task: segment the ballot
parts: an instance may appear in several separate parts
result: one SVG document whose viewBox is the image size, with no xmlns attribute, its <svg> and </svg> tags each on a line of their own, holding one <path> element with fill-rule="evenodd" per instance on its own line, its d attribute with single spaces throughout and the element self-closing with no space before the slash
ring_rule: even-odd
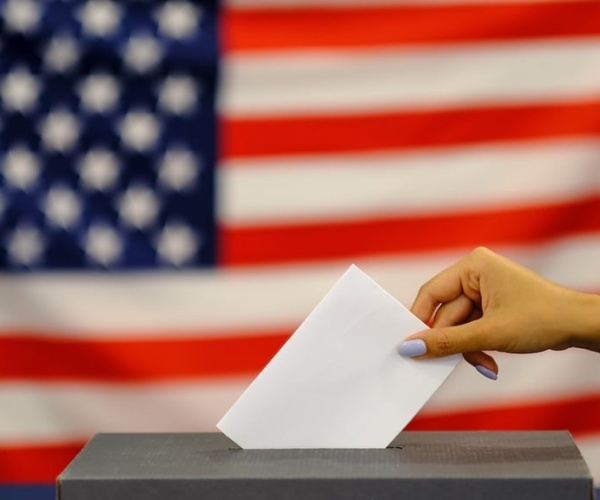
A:
<svg viewBox="0 0 600 500">
<path fill-rule="evenodd" d="M 216 427 L 243 449 L 329 448 L 385 448 L 392 442 L 451 373 L 462 357 L 457 356 L 428 360 L 418 360 L 400 357 L 395 349 L 407 335 L 426 329 L 426 325 L 358 267 L 353 264 L 342 276 L 218 423 Z"/>
</svg>

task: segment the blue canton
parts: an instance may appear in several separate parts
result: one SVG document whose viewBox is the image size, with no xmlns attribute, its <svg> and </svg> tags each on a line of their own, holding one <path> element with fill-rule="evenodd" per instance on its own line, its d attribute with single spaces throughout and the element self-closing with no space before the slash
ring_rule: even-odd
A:
<svg viewBox="0 0 600 500">
<path fill-rule="evenodd" d="M 162 268 L 191 268 L 215 264 L 215 195 L 216 129 L 215 98 L 218 68 L 217 0 L 128 1 L 104 0 L 0 0 L 0 269 L 7 271 L 52 270 L 116 270 Z"/>
</svg>

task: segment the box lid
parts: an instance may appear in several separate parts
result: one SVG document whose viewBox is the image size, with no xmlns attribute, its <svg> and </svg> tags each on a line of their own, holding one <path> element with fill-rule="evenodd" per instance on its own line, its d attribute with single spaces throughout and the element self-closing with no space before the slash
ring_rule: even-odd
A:
<svg viewBox="0 0 600 500">
<path fill-rule="evenodd" d="M 527 498 L 578 498 L 589 500 L 592 496 L 592 482 L 589 470 L 568 432 L 404 432 L 386 449 L 323 449 L 241 450 L 221 433 L 175 434 L 97 434 L 58 478 L 60 500 L 107 498 L 114 500 L 131 498 L 143 491 L 164 492 L 164 498 L 177 499 L 198 498 L 197 493 L 201 491 L 205 498 L 266 498 L 263 494 L 284 495 L 288 498 L 307 498 L 306 492 L 323 490 L 329 493 L 322 498 L 339 498 L 331 493 L 340 490 L 340 498 L 367 498 L 353 495 L 357 492 L 379 492 L 377 498 L 392 498 L 394 494 L 411 492 L 411 498 L 426 498 L 435 490 L 436 498 L 454 498 L 479 491 L 488 499 L 502 498 L 510 491 L 513 500 L 519 499 L 519 491 L 541 494 Z M 177 496 L 179 491 L 196 491 L 193 496 Z"/>
</svg>

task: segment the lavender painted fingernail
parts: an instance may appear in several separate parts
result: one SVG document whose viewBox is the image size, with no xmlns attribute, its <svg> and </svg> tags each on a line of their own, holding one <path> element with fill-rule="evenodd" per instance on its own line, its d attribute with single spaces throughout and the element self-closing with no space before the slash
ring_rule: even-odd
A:
<svg viewBox="0 0 600 500">
<path fill-rule="evenodd" d="M 420 339 L 416 339 L 414 340 L 404 341 L 397 347 L 397 351 L 401 356 L 406 357 L 414 357 L 424 355 L 427 351 L 427 347 L 424 341 Z"/>
<path fill-rule="evenodd" d="M 475 367 L 478 372 L 489 379 L 493 380 L 497 380 L 497 374 L 493 371 L 482 365 L 476 365 Z"/>
</svg>

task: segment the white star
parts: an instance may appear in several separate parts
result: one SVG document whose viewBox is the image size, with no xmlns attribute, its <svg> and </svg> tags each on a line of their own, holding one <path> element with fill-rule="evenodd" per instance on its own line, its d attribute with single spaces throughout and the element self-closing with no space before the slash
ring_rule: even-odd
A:
<svg viewBox="0 0 600 500">
<path fill-rule="evenodd" d="M 159 184 L 166 188 L 172 189 L 176 191 L 180 191 L 192 186 L 198 174 L 198 167 L 196 159 L 193 153 L 185 149 L 170 149 L 165 154 L 161 162 L 158 177 Z"/>
<path fill-rule="evenodd" d="M 91 260 L 104 266 L 109 266 L 118 260 L 123 250 L 123 244 L 120 236 L 113 228 L 108 225 L 100 224 L 94 224 L 89 230 L 85 238 L 84 247 L 86 253 Z"/>
<path fill-rule="evenodd" d="M 56 110 L 49 113 L 40 126 L 40 133 L 44 144 L 47 149 L 64 153 L 72 149 L 79 136 L 79 123 L 73 114 L 64 110 Z"/>
<path fill-rule="evenodd" d="M 159 106 L 166 111 L 174 114 L 179 115 L 191 112 L 197 103 L 198 93 L 198 89 L 194 80 L 187 76 L 169 76 L 163 82 L 159 91 Z"/>
<path fill-rule="evenodd" d="M 194 233 L 187 225 L 179 223 L 169 223 L 163 229 L 159 235 L 156 242 L 156 249 L 159 256 L 166 263 L 176 266 L 180 266 L 190 261 L 197 252 L 199 244 L 198 239 Z"/>
<path fill-rule="evenodd" d="M 185 1 L 169 1 L 156 11 L 156 18 L 158 22 L 160 31 L 165 35 L 178 40 L 190 37 L 198 27 L 199 21 L 202 13 L 198 8 L 189 2 Z"/>
<path fill-rule="evenodd" d="M 9 0 L 4 6 L 2 14 L 5 21 L 6 26 L 13 31 L 24 33 L 31 33 L 38 25 L 42 14 L 41 11 L 40 2 L 29 0 Z"/>
<path fill-rule="evenodd" d="M 105 113 L 114 107 L 118 98 L 119 92 L 119 88 L 115 78 L 107 74 L 92 74 L 86 78 L 84 82 L 80 85 L 79 90 L 82 106 L 90 112 Z"/>
<path fill-rule="evenodd" d="M 126 145 L 130 148 L 137 151 L 146 151 L 152 148 L 157 142 L 160 132 L 160 128 L 157 120 L 152 114 L 142 111 L 129 111 L 120 123 L 119 129 L 122 141 Z"/>
<path fill-rule="evenodd" d="M 139 229 L 144 229 L 154 222 L 158 214 L 159 208 L 159 201 L 154 192 L 147 188 L 139 186 L 128 188 L 119 201 L 119 205 L 118 209 L 120 217 L 126 225 Z"/>
<path fill-rule="evenodd" d="M 26 148 L 20 147 L 15 147 L 8 151 L 4 159 L 3 166 L 3 176 L 7 183 L 21 190 L 26 191 L 34 186 L 40 174 L 40 166 L 38 157 Z"/>
<path fill-rule="evenodd" d="M 39 230 L 32 226 L 27 225 L 23 225 L 16 228 L 8 240 L 7 251 L 10 258 L 14 263 L 29 266 L 37 263 L 40 259 L 44 250 L 44 242 Z"/>
<path fill-rule="evenodd" d="M 123 51 L 123 56 L 125 64 L 132 70 L 138 73 L 145 73 L 149 71 L 157 65 L 161 59 L 163 54 L 161 45 L 156 39 L 150 35 L 144 34 L 137 34 L 130 37 Z"/>
<path fill-rule="evenodd" d="M 37 101 L 40 90 L 40 86 L 37 78 L 30 73 L 22 69 L 18 69 L 9 73 L 4 79 L 0 88 L 3 104 L 6 109 L 16 111 L 23 113 L 31 110 Z"/>
<path fill-rule="evenodd" d="M 95 149 L 88 152 L 81 160 L 79 164 L 80 172 L 80 177 L 85 187 L 92 190 L 105 191 L 114 185 L 119 175 L 119 164 L 117 158 L 111 151 L 104 149 Z"/>
<path fill-rule="evenodd" d="M 90 35 L 102 38 L 111 35 L 115 30 L 121 21 L 122 14 L 120 6 L 110 0 L 88 0 L 84 7 L 80 9 L 78 15 L 83 28 Z"/>
<path fill-rule="evenodd" d="M 65 187 L 58 186 L 50 189 L 44 200 L 43 207 L 44 212 L 48 220 L 53 224 L 61 228 L 67 229 L 73 226 L 79 220 L 82 209 L 80 200 L 73 191 Z"/>
<path fill-rule="evenodd" d="M 64 35 L 60 35 L 51 39 L 51 40 L 47 46 L 44 55 L 44 63 L 46 67 L 55 72 L 60 73 L 66 72 L 68 70 L 76 63 L 79 57 L 79 49 L 77 44 L 73 38 Z"/>
</svg>

